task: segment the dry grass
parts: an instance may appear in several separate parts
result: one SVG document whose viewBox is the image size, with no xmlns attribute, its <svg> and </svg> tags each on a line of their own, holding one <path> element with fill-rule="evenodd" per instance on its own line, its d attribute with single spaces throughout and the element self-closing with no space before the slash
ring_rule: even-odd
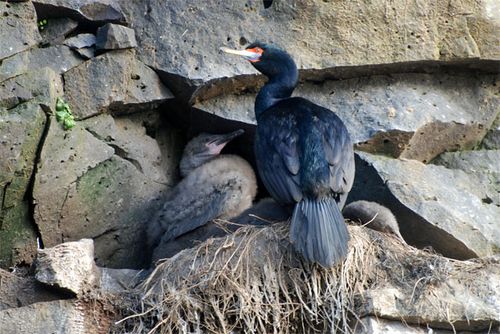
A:
<svg viewBox="0 0 500 334">
<path fill-rule="evenodd" d="M 359 316 L 363 316 L 366 291 L 389 282 L 411 297 L 410 305 L 422 301 L 432 288 L 446 280 L 459 263 L 427 252 L 413 249 L 395 239 L 363 227 L 349 226 L 351 238 L 348 256 L 342 264 L 332 269 L 326 269 L 301 261 L 292 248 L 288 240 L 288 224 L 280 224 L 265 228 L 245 227 L 224 238 L 212 239 L 192 249 L 185 250 L 157 265 L 153 273 L 130 295 L 138 297 L 133 304 L 133 314 L 119 322 L 119 331 L 131 333 L 338 333 L 352 333 L 351 323 Z"/>
</svg>

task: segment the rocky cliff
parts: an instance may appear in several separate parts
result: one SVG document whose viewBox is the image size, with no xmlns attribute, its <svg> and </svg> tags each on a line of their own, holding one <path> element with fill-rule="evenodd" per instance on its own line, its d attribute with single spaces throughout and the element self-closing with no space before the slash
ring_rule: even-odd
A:
<svg viewBox="0 0 500 334">
<path fill-rule="evenodd" d="M 46 290 L 46 285 L 54 285 L 53 280 L 15 275 L 28 267 L 36 268 L 35 257 L 41 272 L 45 266 L 43 251 L 82 239 L 92 239 L 84 256 L 91 258 L 85 272 L 99 272 L 86 281 L 87 290 L 106 291 L 112 295 L 122 289 L 116 280 L 129 280 L 148 263 L 144 229 L 165 195 L 178 181 L 178 158 L 187 139 L 202 131 L 220 132 L 244 128 L 247 134 L 227 147 L 254 164 L 252 145 L 255 122 L 253 107 L 254 95 L 265 80 L 250 65 L 221 53 L 220 47 L 242 48 L 256 39 L 278 44 L 292 54 L 300 69 L 300 85 L 294 92 L 336 112 L 350 130 L 357 151 L 355 184 L 348 201 L 364 199 L 379 202 L 394 211 L 404 240 L 412 247 L 436 253 L 446 273 L 439 272 L 439 283 L 453 285 L 453 291 L 437 289 L 455 312 L 447 319 L 421 309 L 398 302 L 416 297 L 387 277 L 387 284 L 367 289 L 366 310 L 356 304 L 360 326 L 346 326 L 343 330 L 384 333 L 404 332 L 401 321 L 418 326 L 410 329 L 419 334 L 427 326 L 449 332 L 457 321 L 461 331 L 493 331 L 499 320 L 498 285 L 490 277 L 498 277 L 500 240 L 500 41 L 500 6 L 496 0 L 412 1 L 323 1 L 319 0 L 229 1 L 176 0 L 168 1 L 64 0 L 0 1 L 0 269 L 8 288 L 0 287 L 0 328 L 13 328 L 13 319 L 32 319 L 25 329 L 19 327 L 16 333 L 51 332 L 102 332 L 121 316 L 103 306 L 94 316 L 89 310 L 89 298 L 105 305 L 97 294 L 80 293 L 82 289 L 55 284 L 58 288 Z M 472 313 L 455 305 L 465 304 L 472 287 L 464 283 L 477 274 L 480 291 Z M 61 98 L 75 121 L 68 127 L 55 104 Z M 47 313 L 66 315 L 44 323 L 51 328 L 37 327 Z M 437 284 L 427 274 L 406 283 Z M 266 235 L 287 254 L 287 248 L 270 230 Z M 433 266 L 414 262 L 417 272 Z M 115 277 L 106 284 L 98 285 L 99 277 Z M 255 330 L 274 328 L 267 325 L 253 324 Z M 316 328 L 329 329 L 336 319 Z M 473 313 L 477 322 L 462 321 Z M 404 255 L 410 249 L 393 248 Z M 83 281 L 84 274 L 72 268 Z M 172 268 L 183 269 L 171 261 Z M 267 195 L 261 186 L 260 197 Z M 252 233 L 237 236 L 243 239 Z"/>
</svg>

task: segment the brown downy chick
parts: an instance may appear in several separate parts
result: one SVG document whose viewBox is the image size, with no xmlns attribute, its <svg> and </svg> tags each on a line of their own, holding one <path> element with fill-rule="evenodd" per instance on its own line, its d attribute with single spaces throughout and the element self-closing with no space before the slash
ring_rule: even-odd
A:
<svg viewBox="0 0 500 334">
<path fill-rule="evenodd" d="M 360 200 L 361 201 L 356 201 L 346 205 L 342 212 L 344 217 L 356 223 L 360 223 L 362 225 L 366 225 L 366 227 L 385 233 L 392 234 L 405 243 L 405 242 L 399 230 L 399 226 L 395 217 L 389 209 L 375 202 Z"/>
<path fill-rule="evenodd" d="M 257 191 L 257 186 L 255 174 L 248 162 L 236 155 L 220 155 L 221 150 L 229 141 L 242 134 L 244 130 L 239 130 L 225 135 L 201 134 L 190 141 L 185 148 L 180 164 L 181 175 L 184 177 L 176 187 L 168 194 L 163 207 L 159 210 L 150 223 L 147 231 L 148 243 L 153 252 L 153 261 L 165 256 L 163 250 L 169 242 L 182 235 L 204 225 L 214 219 L 229 219 L 238 215 L 245 210 L 250 207 Z"/>
</svg>

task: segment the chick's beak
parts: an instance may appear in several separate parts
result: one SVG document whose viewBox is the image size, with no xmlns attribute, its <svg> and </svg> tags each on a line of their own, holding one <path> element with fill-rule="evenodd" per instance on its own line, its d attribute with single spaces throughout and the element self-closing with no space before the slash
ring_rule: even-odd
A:
<svg viewBox="0 0 500 334">
<path fill-rule="evenodd" d="M 238 50 L 230 49 L 225 47 L 221 47 L 220 50 L 227 53 L 232 54 L 238 55 L 243 57 L 251 62 L 255 62 L 259 61 L 261 56 L 262 56 L 262 49 L 258 48 L 249 49 L 243 50 Z"/>
<path fill-rule="evenodd" d="M 219 135 L 215 135 L 213 140 L 209 143 L 207 145 L 208 148 L 210 153 L 215 154 L 219 154 L 220 152 L 227 143 L 237 137 L 243 134 L 245 130 L 241 129 L 240 129 L 233 132 L 227 134 Z"/>
</svg>

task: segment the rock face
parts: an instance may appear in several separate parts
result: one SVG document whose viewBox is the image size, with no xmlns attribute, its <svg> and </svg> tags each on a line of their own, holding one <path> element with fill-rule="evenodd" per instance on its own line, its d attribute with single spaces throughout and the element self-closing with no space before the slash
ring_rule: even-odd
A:
<svg viewBox="0 0 500 334">
<path fill-rule="evenodd" d="M 41 39 L 37 26 L 36 15 L 32 2 L 18 3 L 0 2 L 0 14 L 2 17 L 0 21 L 0 40 L 2 43 L 2 48 L 0 48 L 0 61 L 7 57 L 28 49 L 37 44 Z"/>
<path fill-rule="evenodd" d="M 306 83 L 300 85 L 293 95 L 306 97 L 318 104 L 335 111 L 345 123 L 354 142 L 360 150 L 398 157 L 403 157 L 427 162 L 445 150 L 469 149 L 478 144 L 482 139 L 499 113 L 498 76 L 461 74 L 456 75 L 434 74 L 393 74 L 385 76 L 375 76 L 337 81 L 328 81 L 316 84 Z M 227 95 L 196 103 L 195 107 L 225 118 L 248 123 L 255 124 L 254 111 L 255 93 L 241 95 Z"/>
<path fill-rule="evenodd" d="M 0 157 L 0 203 L 0 259 L 2 267 L 11 265 L 17 262 L 23 262 L 30 263 L 36 247 L 35 233 L 28 215 L 28 204 L 25 199 L 34 166 L 37 150 L 44 128 L 46 120 L 45 114 L 38 104 L 25 103 L 9 110 L 0 108 Z"/>
<path fill-rule="evenodd" d="M 62 45 L 57 45 L 48 48 L 32 49 L 15 55 L 4 60 L 0 65 L 0 81 L 25 73 L 45 67 L 49 67 L 56 73 L 61 74 L 78 65 L 84 61 L 66 46 Z"/>
<path fill-rule="evenodd" d="M 103 50 L 109 50 L 122 49 L 133 48 L 137 47 L 137 43 L 134 30 L 123 26 L 109 23 L 99 28 L 97 32 L 97 48 Z"/>
<path fill-rule="evenodd" d="M 377 200 L 392 210 L 400 224 L 400 231 L 407 242 L 419 247 L 432 246 L 435 250 L 448 257 L 463 259 L 480 256 L 487 256 L 496 253 L 500 247 L 500 231 L 498 227 L 499 207 L 491 203 L 485 189 L 477 186 L 478 180 L 459 170 L 451 170 L 441 166 L 428 165 L 412 160 L 397 160 L 359 152 L 359 156 L 364 162 L 358 161 L 355 182 L 350 200 L 360 199 Z"/>
<path fill-rule="evenodd" d="M 68 16 L 75 20 L 87 23 L 101 24 L 107 22 L 125 22 L 118 1 L 112 0 L 82 0 L 37 0 L 33 2 L 40 17 L 63 16 Z"/>
<path fill-rule="evenodd" d="M 122 7 L 132 28 L 136 31 L 139 46 L 138 53 L 141 60 L 148 65 L 160 71 L 169 79 L 175 94 L 192 100 L 213 97 L 224 91 L 255 86 L 255 81 L 245 76 L 243 81 L 237 76 L 257 73 L 249 64 L 222 54 L 219 50 L 220 46 L 241 47 L 255 40 L 275 41 L 286 48 L 298 62 L 299 68 L 309 70 L 314 78 L 335 75 L 352 76 L 348 68 L 354 66 L 363 66 L 360 72 L 384 71 L 385 64 L 397 68 L 405 68 L 405 63 L 424 62 L 471 62 L 480 63 L 477 59 L 498 61 L 500 56 L 497 46 L 496 32 L 500 26 L 499 15 L 494 0 L 475 1 L 467 0 L 455 2 L 451 5 L 429 1 L 406 3 L 388 3 L 384 1 L 351 1 L 342 3 L 319 1 L 296 1 L 292 4 L 285 1 L 276 1 L 266 10 L 262 5 L 262 1 L 230 2 L 207 2 L 202 0 L 176 1 L 151 3 L 135 2 L 122 3 Z"/>
<path fill-rule="evenodd" d="M 172 174 L 162 174 L 163 163 L 160 157 L 163 152 L 156 141 L 146 136 L 144 127 L 139 123 L 134 123 L 125 119 L 115 123 L 109 116 L 92 123 L 89 119 L 86 123 L 87 130 L 79 124 L 69 132 L 65 132 L 58 123 L 52 120 L 41 155 L 41 161 L 35 179 L 33 195 L 36 202 L 35 211 L 35 220 L 40 230 L 45 246 L 53 246 L 61 242 L 86 238 L 93 238 L 95 242 L 96 260 L 98 264 L 113 267 L 137 268 L 141 266 L 146 255 L 144 251 L 145 240 L 143 235 L 145 227 L 156 201 L 172 180 Z"/>
<path fill-rule="evenodd" d="M 155 72 L 140 62 L 136 60 L 132 51 L 115 51 L 96 57 L 69 71 L 64 75 L 65 85 L 65 92 L 68 102 L 72 106 L 75 116 L 79 119 L 87 118 L 108 111 L 123 113 L 151 109 L 168 99 L 173 97 L 169 90 L 162 84 Z"/>
<path fill-rule="evenodd" d="M 88 311 L 90 307 L 81 302 L 73 300 L 59 300 L 55 301 L 37 303 L 27 306 L 0 311 L 0 334 L 33 334 L 56 333 L 73 333 L 77 334 L 90 333 L 101 333 L 107 331 L 107 326 L 101 322 L 102 315 L 97 312 L 90 316 Z M 8 332 L 3 330 L 8 328 Z"/>
</svg>

